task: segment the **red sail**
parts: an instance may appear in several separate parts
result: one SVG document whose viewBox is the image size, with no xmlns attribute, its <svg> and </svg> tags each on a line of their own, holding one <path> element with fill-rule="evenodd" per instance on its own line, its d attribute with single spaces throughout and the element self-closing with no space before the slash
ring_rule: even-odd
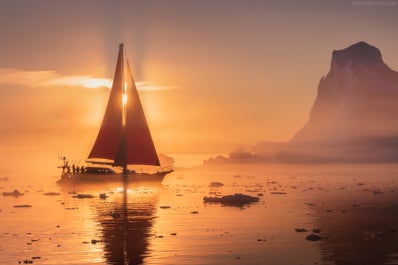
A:
<svg viewBox="0 0 398 265">
<path fill-rule="evenodd" d="M 113 166 L 120 166 L 125 168 L 128 164 L 161 166 L 160 164 L 148 126 L 131 71 L 130 67 L 127 62 L 127 77 L 124 79 L 124 72 L 123 45 L 121 44 L 119 50 L 119 55 L 110 96 L 103 121 L 98 135 L 94 145 L 87 159 L 107 159 L 113 161 Z M 127 98 L 126 106 L 123 106 L 123 95 Z"/>
<path fill-rule="evenodd" d="M 123 76 L 124 71 L 123 46 L 121 43 L 119 50 L 118 59 L 113 81 L 112 88 L 106 110 L 101 127 L 93 147 L 88 157 L 89 159 L 96 158 L 114 160 L 118 151 L 119 145 L 121 140 L 122 126 L 122 100 L 124 79 Z"/>
<path fill-rule="evenodd" d="M 129 63 L 127 61 L 127 86 L 126 125 L 126 160 L 127 164 L 132 164 L 151 165 L 160 166 L 160 164 L 156 151 L 145 116 L 139 97 Z"/>
</svg>

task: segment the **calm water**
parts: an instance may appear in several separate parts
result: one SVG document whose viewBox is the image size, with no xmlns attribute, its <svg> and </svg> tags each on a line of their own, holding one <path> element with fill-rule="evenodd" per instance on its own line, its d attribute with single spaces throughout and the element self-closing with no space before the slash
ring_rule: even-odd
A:
<svg viewBox="0 0 398 265">
<path fill-rule="evenodd" d="M 121 184 L 93 187 L 85 186 L 61 187 L 54 184 L 56 178 L 46 178 L 19 183 L 13 180 L 0 182 L 0 193 L 7 192 L 17 189 L 26 195 L 18 197 L 0 196 L 0 264 L 17 264 L 26 260 L 31 261 L 35 264 L 398 264 L 398 167 L 389 165 L 369 166 L 319 166 L 315 167 L 271 166 L 228 166 L 221 168 L 178 170 L 167 176 L 162 185 L 154 187 L 147 185 L 125 187 Z M 203 196 L 224 195 L 242 193 L 261 197 L 260 202 L 242 206 L 229 206 L 203 203 Z M 305 240 L 313 229 L 320 229 L 321 241 Z M 213 181 L 223 182 L 224 186 L 215 189 L 208 186 Z M 93 198 L 73 198 L 79 194 L 93 194 Z M 33 207 L 15 209 L 14 205 L 26 205 Z M 99 193 L 106 193 L 107 199 L 100 199 Z M 309 231 L 295 232 L 295 228 L 303 228 Z M 48 192 L 56 192 L 60 195 L 44 195 Z"/>
</svg>

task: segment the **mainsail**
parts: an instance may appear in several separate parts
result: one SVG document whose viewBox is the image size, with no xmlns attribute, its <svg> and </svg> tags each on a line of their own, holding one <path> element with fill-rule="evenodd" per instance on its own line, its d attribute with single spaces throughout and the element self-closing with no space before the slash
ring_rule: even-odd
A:
<svg viewBox="0 0 398 265">
<path fill-rule="evenodd" d="M 110 160 L 113 166 L 120 166 L 126 168 L 129 164 L 161 166 L 160 164 L 139 97 L 129 63 L 124 61 L 123 48 L 123 44 L 120 44 L 118 58 L 111 91 L 103 120 L 97 137 L 93 147 L 87 159 L 103 159 Z"/>
</svg>

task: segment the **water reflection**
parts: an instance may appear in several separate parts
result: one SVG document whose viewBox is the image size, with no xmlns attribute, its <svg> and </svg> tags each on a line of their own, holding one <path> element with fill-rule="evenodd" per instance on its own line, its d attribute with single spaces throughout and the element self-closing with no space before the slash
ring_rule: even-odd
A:
<svg viewBox="0 0 398 265">
<path fill-rule="evenodd" d="M 360 192 L 351 191 L 349 200 L 343 196 L 339 196 L 325 200 L 325 198 L 320 198 L 316 207 L 317 213 L 317 224 L 321 230 L 325 239 L 321 241 L 320 246 L 323 263 L 328 264 L 348 265 L 353 264 L 398 264 L 398 193 L 374 195 L 368 192 L 365 199 Z"/>
<path fill-rule="evenodd" d="M 125 182 L 121 193 L 114 194 L 114 202 L 109 202 L 105 201 L 97 205 L 98 219 L 104 240 L 104 251 L 106 260 L 108 264 L 143 264 L 145 258 L 149 253 L 148 247 L 151 234 L 151 230 L 155 217 L 155 206 L 157 198 L 156 194 L 152 188 L 134 187 L 128 187 Z"/>
<path fill-rule="evenodd" d="M 267 168 L 250 165 L 250 169 L 234 168 L 217 171 L 211 170 L 186 171 L 183 178 L 170 174 L 161 186 L 155 187 L 147 185 L 124 187 L 122 183 L 103 185 L 62 187 L 60 196 L 43 195 L 50 191 L 61 191 L 54 187 L 24 186 L 4 183 L 4 191 L 19 190 L 26 194 L 17 198 L 6 196 L 1 196 L 0 219 L 0 264 L 11 264 L 29 259 L 36 263 L 51 264 L 196 264 L 272 264 L 276 265 L 297 264 L 398 264 L 398 167 L 394 167 L 391 173 L 380 171 L 380 167 L 373 169 L 375 174 L 364 174 L 362 170 L 336 169 L 336 174 L 323 168 L 311 174 L 307 170 L 271 171 Z M 203 204 L 203 196 L 223 195 L 242 193 L 257 196 L 262 192 L 261 201 L 241 208 L 229 207 L 219 204 Z M 305 239 L 314 229 L 320 229 L 323 239 L 314 243 Z M 224 185 L 216 190 L 208 186 L 212 181 L 221 181 Z M 76 194 L 93 194 L 92 198 L 79 199 Z M 31 204 L 32 208 L 13 208 L 18 204 Z M 305 228 L 308 232 L 296 232 L 296 228 Z M 99 193 L 105 193 L 109 198 L 101 198 Z M 40 256 L 40 261 L 31 259 Z"/>
</svg>

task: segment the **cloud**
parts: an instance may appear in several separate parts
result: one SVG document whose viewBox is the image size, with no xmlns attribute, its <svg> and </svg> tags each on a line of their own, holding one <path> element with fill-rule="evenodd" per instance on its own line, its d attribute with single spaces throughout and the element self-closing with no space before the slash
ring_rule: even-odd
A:
<svg viewBox="0 0 398 265">
<path fill-rule="evenodd" d="M 157 85 L 152 82 L 148 81 L 139 81 L 137 82 L 136 83 L 137 89 L 141 91 L 149 91 L 166 90 L 174 89 L 177 87 L 173 86 L 165 86 Z"/>
<path fill-rule="evenodd" d="M 88 75 L 62 75 L 54 71 L 49 70 L 45 71 L 30 71 L 11 68 L 0 68 L 0 84 L 9 84 L 20 85 L 30 87 L 57 86 L 68 86 L 90 88 L 90 89 L 106 87 L 110 88 L 112 84 L 112 80 L 108 78 L 93 77 Z M 136 84 L 138 90 L 143 91 L 153 91 L 174 89 L 174 86 L 161 86 L 149 81 L 138 81 Z"/>
<path fill-rule="evenodd" d="M 20 70 L 12 68 L 0 68 L 0 84 L 11 84 L 22 85 L 31 87 L 47 85 L 48 81 L 56 79 L 57 75 L 55 71 L 28 71 Z"/>
<path fill-rule="evenodd" d="M 110 88 L 112 84 L 112 80 L 107 78 L 95 78 L 90 76 L 82 75 L 76 75 L 72 76 L 59 76 L 59 77 L 49 81 L 48 85 L 53 85 L 74 86 L 79 86 L 87 88 L 98 88 L 105 87 Z"/>
</svg>

